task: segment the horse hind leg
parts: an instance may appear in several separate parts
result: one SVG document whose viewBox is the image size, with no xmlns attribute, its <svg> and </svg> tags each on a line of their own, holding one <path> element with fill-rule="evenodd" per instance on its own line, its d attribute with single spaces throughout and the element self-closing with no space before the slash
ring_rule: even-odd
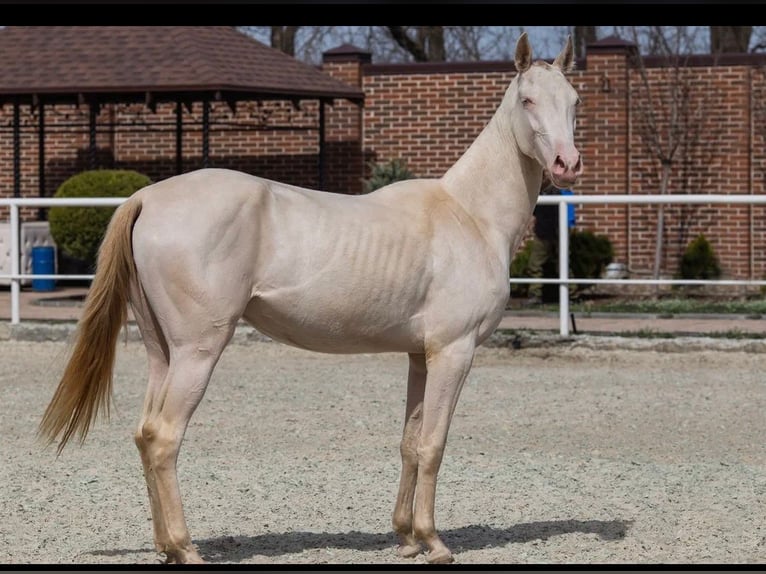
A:
<svg viewBox="0 0 766 574">
<path fill-rule="evenodd" d="M 406 557 L 412 557 L 420 553 L 421 547 L 413 532 L 413 504 L 417 479 L 418 465 L 417 447 L 420 437 L 422 422 L 422 410 L 426 376 L 425 356 L 421 354 L 409 354 L 408 386 L 405 416 L 405 423 L 400 448 L 402 466 L 399 487 L 392 520 L 394 530 L 400 538 L 399 555 Z"/>
<path fill-rule="evenodd" d="M 166 301 L 162 313 L 164 330 L 159 324 L 154 313 L 147 303 L 134 309 L 148 353 L 150 376 L 141 420 L 135 435 L 135 441 L 141 454 L 154 523 L 154 540 L 157 551 L 165 554 L 167 563 L 203 563 L 202 559 L 192 543 L 184 515 L 177 475 L 177 459 L 187 425 L 203 396 L 215 366 L 232 335 L 237 321 L 235 312 L 228 321 L 214 321 L 204 313 L 190 313 L 185 315 Z M 190 337 L 187 333 L 205 333 L 198 337 Z"/>
<path fill-rule="evenodd" d="M 148 445 L 143 436 L 143 426 L 150 414 L 154 400 L 167 376 L 169 364 L 167 345 L 153 314 L 143 298 L 143 294 L 134 294 L 132 300 L 141 303 L 133 303 L 134 315 L 146 349 L 148 358 L 148 384 L 141 419 L 134 436 L 134 441 L 140 453 L 151 511 L 154 534 L 154 541 L 156 549 L 160 552 L 161 546 L 160 541 L 167 538 L 167 529 L 165 525 L 159 502 L 156 477 L 149 458 Z"/>
<path fill-rule="evenodd" d="M 191 540 L 184 514 L 177 474 L 177 459 L 188 422 L 203 396 L 215 365 L 232 334 L 228 331 L 215 341 L 207 340 L 204 347 L 196 344 L 170 350 L 170 359 L 165 379 L 151 398 L 151 406 L 145 414 L 140 427 L 140 441 L 143 446 L 142 456 L 146 461 L 151 478 L 148 482 L 150 493 L 154 494 L 158 528 L 155 529 L 155 544 L 158 551 L 166 555 L 168 563 L 199 563 L 203 562 Z"/>
<path fill-rule="evenodd" d="M 153 527 L 155 548 L 161 552 L 161 540 L 167 539 L 167 530 L 160 507 L 158 494 L 156 477 L 149 457 L 148 444 L 143 435 L 143 427 L 151 408 L 151 401 L 160 385 L 164 381 L 168 368 L 167 362 L 149 358 L 149 382 L 142 417 L 134 436 L 134 441 L 140 454 L 150 505 Z"/>
</svg>

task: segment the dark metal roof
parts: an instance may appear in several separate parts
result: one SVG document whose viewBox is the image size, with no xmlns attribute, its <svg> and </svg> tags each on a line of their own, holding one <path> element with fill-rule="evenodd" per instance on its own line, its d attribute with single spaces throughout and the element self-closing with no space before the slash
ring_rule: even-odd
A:
<svg viewBox="0 0 766 574">
<path fill-rule="evenodd" d="M 53 102 L 95 99 L 100 102 L 134 100 L 166 101 L 211 98 L 233 101 L 247 99 L 326 99 L 343 98 L 361 102 L 364 97 L 360 89 L 337 80 L 315 68 L 267 46 L 229 26 L 11 26 L 0 29 L 0 103 L 16 100 L 23 102 L 38 98 Z"/>
</svg>

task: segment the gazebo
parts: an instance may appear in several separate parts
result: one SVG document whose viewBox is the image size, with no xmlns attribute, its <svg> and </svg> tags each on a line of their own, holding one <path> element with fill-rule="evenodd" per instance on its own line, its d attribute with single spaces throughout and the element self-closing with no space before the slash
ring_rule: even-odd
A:
<svg viewBox="0 0 766 574">
<path fill-rule="evenodd" d="M 234 112 L 238 103 L 271 100 L 301 101 L 310 100 L 318 102 L 318 180 L 321 186 L 324 180 L 325 105 L 337 99 L 346 99 L 361 106 L 364 98 L 363 92 L 283 53 L 262 44 L 229 26 L 9 26 L 0 30 L 0 107 L 12 106 L 12 119 L 0 128 L 12 132 L 13 197 L 21 196 L 21 107 L 28 106 L 35 112 L 38 149 L 39 195 L 45 195 L 45 173 L 46 107 L 57 105 L 87 106 L 89 139 L 88 162 L 90 168 L 96 168 L 97 117 L 102 106 L 109 104 L 142 104 L 154 112 L 158 103 L 175 103 L 175 173 L 182 172 L 183 108 L 190 110 L 193 103 L 202 103 L 201 136 L 202 165 L 207 166 L 209 158 L 210 108 L 212 102 L 225 102 Z"/>
</svg>

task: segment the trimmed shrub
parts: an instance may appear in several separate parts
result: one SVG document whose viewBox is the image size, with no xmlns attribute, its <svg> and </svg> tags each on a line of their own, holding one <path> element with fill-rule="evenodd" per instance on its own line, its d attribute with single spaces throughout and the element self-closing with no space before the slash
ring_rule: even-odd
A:
<svg viewBox="0 0 766 574">
<path fill-rule="evenodd" d="M 569 235 L 569 275 L 573 278 L 599 278 L 613 258 L 613 245 L 607 236 L 597 235 L 588 230 L 572 230 Z M 530 277 L 531 273 L 529 265 L 530 258 L 536 238 L 531 238 L 516 253 L 511 263 L 510 270 L 510 277 Z M 558 278 L 558 253 L 549 253 L 549 259 L 543 266 L 543 278 Z M 543 285 L 543 301 L 549 301 L 556 300 L 558 295 L 558 285 Z M 511 284 L 511 296 L 516 297 L 526 297 L 529 293 L 529 284 Z M 590 286 L 586 284 L 570 285 L 570 294 L 575 295 Z"/>
<path fill-rule="evenodd" d="M 371 177 L 363 183 L 366 194 L 392 183 L 403 180 L 412 179 L 416 177 L 408 168 L 405 161 L 400 159 L 394 159 L 387 162 L 376 164 L 374 163 L 370 164 L 371 170 Z"/>
<path fill-rule="evenodd" d="M 612 262 L 614 254 L 613 245 L 606 235 L 597 235 L 589 230 L 575 231 L 570 232 L 570 273 L 573 278 L 600 278 L 606 267 Z M 581 291 L 591 285 L 578 284 L 576 291 Z"/>
<path fill-rule="evenodd" d="M 76 207 L 54 206 L 49 211 L 48 216 L 51 234 L 58 248 L 69 257 L 80 260 L 88 264 L 91 268 L 95 267 L 97 253 L 108 224 L 116 207 Z M 54 196 L 58 198 L 89 197 L 127 197 L 151 183 L 148 177 L 132 170 L 95 170 L 82 172 L 71 177 L 61 184 Z"/>
<path fill-rule="evenodd" d="M 721 277 L 721 270 L 718 258 L 711 244 L 702 233 L 688 244 L 682 256 L 679 268 L 679 273 L 682 279 L 715 279 Z"/>
</svg>

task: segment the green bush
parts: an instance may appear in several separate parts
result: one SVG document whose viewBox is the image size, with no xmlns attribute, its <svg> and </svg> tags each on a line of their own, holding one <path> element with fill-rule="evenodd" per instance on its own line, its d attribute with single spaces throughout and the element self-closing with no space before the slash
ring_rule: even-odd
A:
<svg viewBox="0 0 766 574">
<path fill-rule="evenodd" d="M 405 161 L 400 159 L 394 159 L 387 162 L 378 164 L 370 163 L 371 171 L 371 175 L 369 179 L 364 182 L 365 192 L 368 193 L 392 183 L 403 180 L 412 179 L 416 177 L 408 168 Z"/>
<path fill-rule="evenodd" d="M 577 279 L 598 278 L 602 275 L 607 265 L 613 261 L 613 245 L 607 236 L 597 235 L 588 230 L 572 230 L 569 234 L 569 276 Z M 510 277 L 530 277 L 531 273 L 529 265 L 530 257 L 536 239 L 532 238 L 527 241 L 522 248 L 517 251 L 511 263 L 510 270 Z M 543 269 L 548 271 L 543 273 L 543 278 L 558 278 L 558 257 L 557 252 L 549 255 L 551 261 L 542 265 Z M 529 284 L 511 284 L 511 296 L 516 297 L 526 297 L 529 293 Z M 586 284 L 578 284 L 570 287 L 570 293 L 574 295 L 590 286 Z M 550 299 L 550 293 L 558 292 L 557 285 L 552 285 L 544 295 L 543 300 Z"/>
<path fill-rule="evenodd" d="M 516 252 L 510 266 L 510 278 L 526 278 L 530 277 L 529 261 L 533 245 L 535 239 L 530 239 Z M 527 297 L 529 293 L 529 284 L 525 283 L 521 284 L 511 282 L 511 297 Z"/>
<path fill-rule="evenodd" d="M 52 237 L 58 248 L 70 257 L 81 260 L 94 267 L 98 249 L 112 215 L 116 208 L 112 207 L 78 207 L 56 206 L 50 209 L 48 218 Z M 61 184 L 54 196 L 58 198 L 89 197 L 128 197 L 138 190 L 151 183 L 148 177 L 137 172 L 129 170 L 96 170 L 82 172 L 71 177 Z"/>
<path fill-rule="evenodd" d="M 721 277 L 721 270 L 717 256 L 711 244 L 702 233 L 688 244 L 682 256 L 679 269 L 680 276 L 684 279 L 715 279 Z"/>
<path fill-rule="evenodd" d="M 607 236 L 597 235 L 589 230 L 575 231 L 570 232 L 570 273 L 573 278 L 600 278 L 606 267 L 612 262 L 614 254 L 613 245 Z M 590 286 L 585 284 L 578 284 L 576 291 L 580 291 Z"/>
</svg>

